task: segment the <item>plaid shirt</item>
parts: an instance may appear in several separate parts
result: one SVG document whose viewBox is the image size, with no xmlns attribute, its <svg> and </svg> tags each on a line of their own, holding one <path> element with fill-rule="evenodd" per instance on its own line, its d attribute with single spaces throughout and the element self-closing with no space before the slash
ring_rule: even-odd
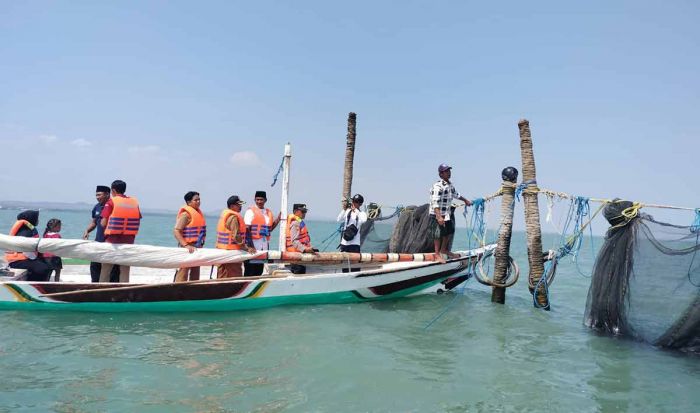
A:
<svg viewBox="0 0 700 413">
<path fill-rule="evenodd" d="M 453 199 L 459 199 L 461 196 L 452 184 L 443 180 L 438 180 L 432 187 L 430 194 L 430 200 L 429 215 L 435 215 L 435 208 L 439 208 L 440 213 L 443 217 L 449 214 L 449 209 L 452 203 Z"/>
</svg>

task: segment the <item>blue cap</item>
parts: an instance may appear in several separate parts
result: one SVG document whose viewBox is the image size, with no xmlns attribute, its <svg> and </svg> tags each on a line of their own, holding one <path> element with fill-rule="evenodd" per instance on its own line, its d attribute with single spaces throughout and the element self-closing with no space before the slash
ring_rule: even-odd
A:
<svg viewBox="0 0 700 413">
<path fill-rule="evenodd" d="M 443 163 L 438 168 L 438 172 L 441 173 L 447 170 L 452 169 L 452 167 L 448 165 Z"/>
</svg>

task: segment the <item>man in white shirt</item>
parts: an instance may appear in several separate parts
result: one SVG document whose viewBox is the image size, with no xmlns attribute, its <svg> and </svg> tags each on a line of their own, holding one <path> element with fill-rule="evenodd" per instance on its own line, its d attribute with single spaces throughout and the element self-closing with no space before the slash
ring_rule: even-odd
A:
<svg viewBox="0 0 700 413">
<path fill-rule="evenodd" d="M 279 223 L 281 214 L 278 214 L 277 219 L 273 218 L 272 211 L 264 206 L 267 200 L 265 191 L 256 191 L 255 196 L 255 204 L 247 209 L 244 215 L 244 222 L 247 227 L 246 240 L 246 244 L 252 247 L 257 251 L 265 251 L 269 250 L 270 235 Z M 265 261 L 259 260 L 249 260 L 245 264 L 244 276 L 257 276 L 263 273 Z"/>
<path fill-rule="evenodd" d="M 337 219 L 338 222 L 343 222 L 340 246 L 340 252 L 361 253 L 361 237 L 360 230 L 362 226 L 367 220 L 367 214 L 359 209 L 365 200 L 361 194 L 357 194 L 352 197 L 351 203 L 347 204 L 345 209 L 341 211 Z M 360 268 L 353 268 L 349 271 L 358 271 Z M 355 232 L 354 236 L 350 238 L 351 232 Z M 347 268 L 342 272 L 349 272 Z M 355 230 L 351 229 L 347 229 L 354 226 Z"/>
</svg>

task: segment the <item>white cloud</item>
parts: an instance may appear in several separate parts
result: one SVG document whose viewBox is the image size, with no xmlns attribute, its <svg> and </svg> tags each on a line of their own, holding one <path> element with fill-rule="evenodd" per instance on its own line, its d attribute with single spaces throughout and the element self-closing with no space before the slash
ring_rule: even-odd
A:
<svg viewBox="0 0 700 413">
<path fill-rule="evenodd" d="M 44 134 L 46 135 L 40 135 L 39 138 L 41 141 L 47 144 L 50 144 L 56 142 L 58 139 L 58 137 L 54 135 L 48 135 Z"/>
<path fill-rule="evenodd" d="M 83 148 L 91 146 L 92 144 L 91 142 L 81 138 L 73 140 L 70 143 L 75 146 L 78 147 Z"/>
<path fill-rule="evenodd" d="M 230 158 L 230 162 L 235 166 L 240 167 L 262 166 L 262 163 L 257 154 L 251 151 L 242 151 L 234 153 Z"/>
<path fill-rule="evenodd" d="M 127 149 L 131 153 L 154 153 L 159 151 L 160 147 L 156 145 L 147 145 L 143 146 L 132 146 Z"/>
</svg>

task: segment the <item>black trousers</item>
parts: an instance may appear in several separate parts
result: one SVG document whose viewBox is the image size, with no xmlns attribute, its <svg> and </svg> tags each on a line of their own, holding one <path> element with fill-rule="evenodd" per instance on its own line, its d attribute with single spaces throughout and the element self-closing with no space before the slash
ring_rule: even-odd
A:
<svg viewBox="0 0 700 413">
<path fill-rule="evenodd" d="M 15 269 L 24 269 L 28 271 L 27 280 L 30 281 L 48 281 L 53 268 L 43 260 L 39 259 L 32 260 L 26 259 L 27 260 L 16 261 L 9 264 L 9 267 Z"/>
<path fill-rule="evenodd" d="M 361 249 L 360 245 L 342 245 L 341 243 L 340 248 L 340 252 L 355 253 L 360 253 Z M 343 268 L 342 271 L 343 273 L 359 271 L 360 270 L 359 266 L 358 268 Z"/>
<path fill-rule="evenodd" d="M 95 283 L 99 282 L 100 275 L 102 264 L 98 262 L 90 262 L 90 273 L 92 282 Z M 112 269 L 110 275 L 110 282 L 119 282 L 120 267 L 116 264 Z"/>
<path fill-rule="evenodd" d="M 265 263 L 255 263 L 245 262 L 244 265 L 244 276 L 258 276 L 263 274 L 264 268 Z"/>
</svg>

